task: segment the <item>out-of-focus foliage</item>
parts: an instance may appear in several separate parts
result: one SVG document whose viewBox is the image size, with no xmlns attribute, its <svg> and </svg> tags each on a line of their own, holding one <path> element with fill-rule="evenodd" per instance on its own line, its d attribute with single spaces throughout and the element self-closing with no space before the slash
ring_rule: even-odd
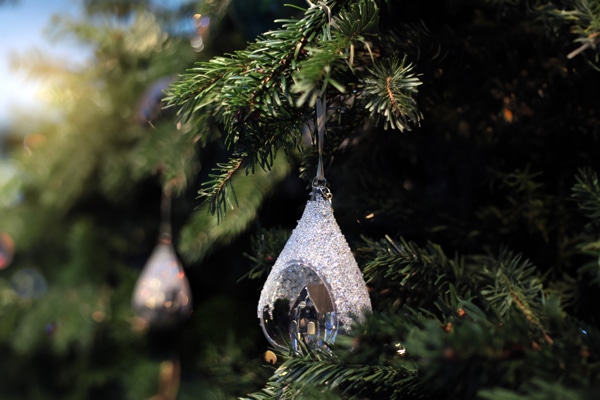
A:
<svg viewBox="0 0 600 400">
<path fill-rule="evenodd" d="M 83 20 L 56 16 L 47 32 L 58 40 L 77 40 L 91 52 L 89 62 L 79 68 L 27 52 L 14 63 L 49 81 L 48 101 L 55 117 L 24 115 L 6 141 L 9 153 L 0 166 L 0 256 L 7 266 L 0 271 L 0 392 L 7 399 L 157 399 L 175 389 L 179 399 L 215 398 L 286 399 L 453 399 L 594 398 L 600 389 L 599 272 L 599 140 L 597 48 L 598 1 L 438 1 L 299 1 L 289 8 L 271 0 L 207 1 L 172 8 L 154 2 L 86 1 Z M 279 355 L 272 366 L 262 354 L 269 348 L 256 319 L 256 302 L 263 281 L 300 215 L 317 165 L 314 103 L 325 95 L 328 103 L 324 153 L 325 174 L 332 190 L 335 215 L 364 273 L 374 309 L 348 338 L 340 334 L 332 350 Z M 157 239 L 161 191 L 173 190 L 172 219 L 173 239 L 192 288 L 195 309 L 191 318 L 173 332 L 144 332 L 129 309 L 133 286 Z"/>
</svg>

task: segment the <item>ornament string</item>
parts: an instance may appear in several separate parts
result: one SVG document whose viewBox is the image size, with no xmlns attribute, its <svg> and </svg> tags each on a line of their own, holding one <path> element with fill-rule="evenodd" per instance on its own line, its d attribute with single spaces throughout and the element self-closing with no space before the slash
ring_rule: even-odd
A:
<svg viewBox="0 0 600 400">
<path fill-rule="evenodd" d="M 322 97 L 316 99 L 317 135 L 318 161 L 317 172 L 312 184 L 314 191 L 319 191 L 326 199 L 331 200 L 332 194 L 326 186 L 326 180 L 324 175 L 323 156 L 323 150 L 326 127 L 327 111 L 326 98 L 324 94 Z"/>
<path fill-rule="evenodd" d="M 318 181 L 325 181 L 323 163 L 323 146 L 324 138 L 326 127 L 326 101 L 325 97 L 321 98 L 318 98 L 316 102 L 317 129 L 318 162 L 317 173 L 315 179 Z"/>
<path fill-rule="evenodd" d="M 171 190 L 170 185 L 166 185 L 163 189 L 161 201 L 161 218 L 159 236 L 159 241 L 164 243 L 166 242 L 170 242 L 172 237 L 171 220 Z"/>
</svg>

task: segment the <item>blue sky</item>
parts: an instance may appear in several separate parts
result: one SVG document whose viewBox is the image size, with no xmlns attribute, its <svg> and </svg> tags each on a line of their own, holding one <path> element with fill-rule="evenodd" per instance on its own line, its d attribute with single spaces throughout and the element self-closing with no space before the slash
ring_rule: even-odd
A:
<svg viewBox="0 0 600 400">
<path fill-rule="evenodd" d="M 39 100 L 37 94 L 42 86 L 42 82 L 29 79 L 23 71 L 16 71 L 11 69 L 11 59 L 16 56 L 23 56 L 34 50 L 66 59 L 70 62 L 82 62 L 86 56 L 86 52 L 67 41 L 55 43 L 44 37 L 44 31 L 50 23 L 52 15 L 59 13 L 76 16 L 81 13 L 81 0 L 24 0 L 8 1 L 0 1 L 0 125 L 7 125 L 14 121 L 10 119 L 15 109 L 25 110 L 34 113 L 42 108 L 42 104 Z"/>
</svg>

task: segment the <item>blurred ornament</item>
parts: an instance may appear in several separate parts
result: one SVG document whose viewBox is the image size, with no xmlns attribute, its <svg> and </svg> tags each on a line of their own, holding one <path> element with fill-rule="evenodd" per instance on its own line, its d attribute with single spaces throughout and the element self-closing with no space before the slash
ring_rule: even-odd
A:
<svg viewBox="0 0 600 400">
<path fill-rule="evenodd" d="M 300 351 L 303 347 L 314 348 L 326 348 L 334 342 L 338 333 L 348 334 L 354 318 L 360 318 L 363 313 L 371 310 L 371 303 L 365 282 L 349 247 L 334 217 L 331 205 L 331 194 L 326 186 L 320 158 L 317 175 L 314 181 L 311 199 L 307 203 L 303 214 L 292 234 L 276 261 L 266 281 L 261 293 L 257 311 L 262 329 L 270 343 L 280 348 Z M 319 154 L 321 159 L 324 130 L 324 110 L 318 102 L 317 110 L 319 130 Z"/>
<path fill-rule="evenodd" d="M 139 123 L 152 125 L 154 123 L 163 115 L 165 111 L 164 107 L 163 100 L 166 95 L 165 93 L 169 86 L 175 79 L 174 77 L 164 77 L 152 83 L 152 84 L 143 94 L 137 106 L 136 114 L 136 118 Z"/>
<path fill-rule="evenodd" d="M 197 52 L 201 52 L 204 48 L 204 41 L 202 37 L 203 36 L 198 35 L 196 36 L 190 40 L 190 44 L 193 49 Z"/>
<path fill-rule="evenodd" d="M 28 267 L 15 272 L 11 278 L 11 285 L 16 294 L 23 299 L 36 299 L 44 295 L 47 290 L 47 282 L 40 272 L 33 268 Z"/>
<path fill-rule="evenodd" d="M 158 393 L 149 400 L 174 400 L 176 399 L 180 383 L 181 368 L 179 358 L 174 358 L 172 359 L 161 362 L 160 368 Z"/>
<path fill-rule="evenodd" d="M 5 269 L 11 262 L 13 258 L 14 254 L 14 242 L 10 235 L 4 232 L 0 232 L 0 269 Z"/>
<path fill-rule="evenodd" d="M 170 217 L 170 194 L 165 190 L 162 202 L 162 221 L 158 242 L 140 275 L 134 289 L 132 304 L 134 312 L 145 328 L 154 328 L 161 329 L 174 327 L 188 317 L 192 311 L 192 302 L 190 286 L 182 266 L 176 255 L 171 238 Z"/>
<path fill-rule="evenodd" d="M 195 52 L 200 52 L 204 49 L 205 45 L 204 46 L 205 39 L 208 34 L 208 30 L 211 21 L 210 17 L 199 14 L 195 14 L 193 17 L 195 26 L 196 34 L 191 40 L 190 43 Z"/>
<path fill-rule="evenodd" d="M 45 330 L 45 333 L 50 336 L 54 334 L 56 330 L 56 324 L 52 323 L 47 323 L 44 330 Z"/>
</svg>

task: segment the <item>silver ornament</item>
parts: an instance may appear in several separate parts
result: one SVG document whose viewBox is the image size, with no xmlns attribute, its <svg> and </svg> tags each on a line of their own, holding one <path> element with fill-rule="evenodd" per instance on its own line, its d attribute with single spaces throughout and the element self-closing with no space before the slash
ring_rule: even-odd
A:
<svg viewBox="0 0 600 400">
<path fill-rule="evenodd" d="M 138 319 L 138 328 L 143 329 L 165 329 L 172 328 L 190 316 L 192 312 L 192 298 L 190 286 L 181 263 L 177 257 L 172 242 L 172 232 L 170 220 L 171 200 L 171 191 L 164 188 L 161 203 L 161 221 L 158 242 L 145 265 L 135 285 L 132 300 L 132 308 Z"/>
<path fill-rule="evenodd" d="M 351 325 L 356 319 L 360 320 L 364 313 L 371 310 L 371 304 L 365 281 L 348 244 L 336 222 L 326 188 L 314 186 L 312 198 L 308 201 L 302 216 L 276 261 L 263 287 L 257 309 L 258 318 L 264 333 L 270 343 L 280 348 L 298 350 L 305 346 L 326 348 L 335 341 L 337 334 L 348 334 Z"/>
<path fill-rule="evenodd" d="M 159 240 L 136 283 L 132 300 L 132 305 L 134 312 L 144 325 L 150 328 L 171 328 L 188 317 L 192 311 L 191 291 L 188 281 L 181 264 L 176 255 L 170 239 L 163 239 Z"/>
</svg>

